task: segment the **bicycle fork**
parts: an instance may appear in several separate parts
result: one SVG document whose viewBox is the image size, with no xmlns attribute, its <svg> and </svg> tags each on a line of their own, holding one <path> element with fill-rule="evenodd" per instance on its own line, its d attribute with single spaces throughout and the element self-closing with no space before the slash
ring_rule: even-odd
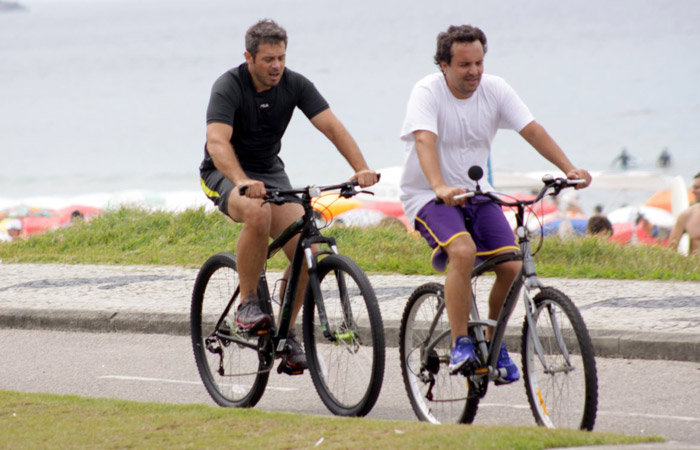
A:
<svg viewBox="0 0 700 450">
<path fill-rule="evenodd" d="M 535 270 L 535 264 L 529 246 L 529 242 L 521 242 L 521 247 L 523 247 L 523 268 L 524 288 L 523 295 L 525 302 L 525 315 L 528 326 L 528 331 L 529 337 L 532 341 L 538 358 L 544 369 L 545 373 L 554 374 L 554 369 L 548 367 L 542 342 L 536 330 L 536 323 L 535 316 L 537 312 L 535 302 L 529 292 L 534 289 L 541 289 L 544 287 L 537 277 Z M 547 310 L 554 335 L 553 337 L 568 367 L 572 367 L 568 350 L 557 319 L 556 314 L 552 307 L 548 305 Z"/>
</svg>

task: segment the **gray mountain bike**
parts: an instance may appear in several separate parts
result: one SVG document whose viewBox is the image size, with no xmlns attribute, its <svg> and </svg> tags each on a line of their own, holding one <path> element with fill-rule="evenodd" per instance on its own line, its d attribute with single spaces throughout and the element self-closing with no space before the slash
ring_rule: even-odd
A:
<svg viewBox="0 0 700 450">
<path fill-rule="evenodd" d="M 516 231 L 520 252 L 497 255 L 477 265 L 472 272 L 473 299 L 469 323 L 469 333 L 475 343 L 478 363 L 470 366 L 461 375 L 451 375 L 448 368 L 452 344 L 445 306 L 443 284 L 433 283 L 422 284 L 410 296 L 402 317 L 400 331 L 400 359 L 403 379 L 413 410 L 420 420 L 436 423 L 473 423 L 480 401 L 486 395 L 489 384 L 504 375 L 496 368 L 500 348 L 505 336 L 506 326 L 522 291 L 525 314 L 521 332 L 522 371 L 527 398 L 537 424 L 551 428 L 568 428 L 593 429 L 597 412 L 597 373 L 593 346 L 583 318 L 574 303 L 561 291 L 543 285 L 537 277 L 529 235 L 525 222 L 526 209 L 539 201 L 547 194 L 555 196 L 563 189 L 581 181 L 543 176 L 544 186 L 533 200 L 506 201 L 494 193 L 481 191 L 477 181 L 484 175 L 482 169 L 476 166 L 469 169 L 469 176 L 477 182 L 476 189 L 463 195 L 471 202 L 492 202 L 515 209 Z M 476 285 L 481 277 L 503 261 L 522 260 L 522 269 L 506 296 L 498 321 L 482 319 L 478 311 Z M 492 341 L 486 341 L 486 327 L 494 327 Z"/>
</svg>

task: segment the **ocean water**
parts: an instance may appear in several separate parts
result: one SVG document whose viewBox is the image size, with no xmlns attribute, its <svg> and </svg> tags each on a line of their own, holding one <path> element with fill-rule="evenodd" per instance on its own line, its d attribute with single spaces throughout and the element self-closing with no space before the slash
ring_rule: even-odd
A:
<svg viewBox="0 0 700 450">
<path fill-rule="evenodd" d="M 20 202 L 43 202 L 45 207 L 77 200 L 92 204 L 152 193 L 168 194 L 168 202 L 187 204 L 205 201 L 199 191 L 198 170 L 205 134 L 205 113 L 211 84 L 221 73 L 243 61 L 243 34 L 258 18 L 275 18 L 289 33 L 287 65 L 311 78 L 360 145 L 370 165 L 375 169 L 401 165 L 404 150 L 398 136 L 409 91 L 417 80 L 436 69 L 432 62 L 436 35 L 450 24 L 469 23 L 482 27 L 490 41 L 485 70 L 506 78 L 575 164 L 593 171 L 609 171 L 615 155 L 625 146 L 635 159 L 636 169 L 658 171 L 654 163 L 662 148 L 668 147 L 675 163 L 662 174 L 683 176 L 687 183 L 700 168 L 700 91 L 697 87 L 700 71 L 700 2 L 693 0 L 595 0 L 574 3 L 549 0 L 482 2 L 473 1 L 357 0 L 352 2 L 271 0 L 266 2 L 154 0 L 22 0 L 25 10 L 0 13 L 0 207 Z M 337 182 L 352 175 L 349 167 L 326 139 L 298 112 L 283 141 L 282 158 L 295 185 Z M 513 131 L 501 131 L 494 144 L 492 167 L 502 171 L 555 170 Z M 643 190 L 612 192 L 591 189 L 581 193 L 584 205 L 613 199 L 621 204 L 642 200 L 663 185 L 652 185 Z"/>
</svg>

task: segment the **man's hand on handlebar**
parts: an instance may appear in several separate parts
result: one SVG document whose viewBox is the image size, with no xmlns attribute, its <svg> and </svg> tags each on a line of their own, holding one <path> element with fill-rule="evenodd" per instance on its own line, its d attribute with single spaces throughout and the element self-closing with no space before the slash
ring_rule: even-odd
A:
<svg viewBox="0 0 700 450">
<path fill-rule="evenodd" d="M 451 186 L 443 185 L 436 188 L 435 191 L 436 196 L 446 204 L 446 205 L 451 206 L 463 205 L 467 200 L 466 196 L 455 200 L 455 196 L 461 195 L 466 193 L 466 190 L 462 188 Z"/>
<path fill-rule="evenodd" d="M 576 190 L 585 188 L 589 186 L 592 180 L 592 178 L 588 171 L 583 169 L 573 169 L 566 174 L 567 178 L 570 179 L 584 180 L 585 182 L 575 186 Z"/>
<path fill-rule="evenodd" d="M 238 184 L 239 192 L 240 195 L 250 198 L 257 198 L 261 199 L 266 197 L 266 189 L 264 184 L 262 181 L 247 179 Z"/>
<path fill-rule="evenodd" d="M 364 169 L 357 172 L 351 177 L 349 181 L 353 181 L 357 180 L 360 187 L 364 188 L 373 185 L 377 183 L 379 178 L 377 173 L 370 169 Z"/>
</svg>

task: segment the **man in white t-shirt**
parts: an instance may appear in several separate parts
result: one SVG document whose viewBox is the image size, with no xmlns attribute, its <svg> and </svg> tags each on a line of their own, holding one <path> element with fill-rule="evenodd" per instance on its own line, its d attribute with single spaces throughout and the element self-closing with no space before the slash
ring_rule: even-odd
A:
<svg viewBox="0 0 700 450">
<path fill-rule="evenodd" d="M 400 137 L 406 144 L 404 170 L 401 181 L 401 199 L 407 216 L 433 249 L 433 266 L 440 271 L 447 269 L 445 284 L 445 300 L 453 343 L 450 364 L 450 373 L 457 373 L 475 360 L 474 344 L 468 335 L 468 318 L 471 305 L 471 272 L 477 257 L 517 251 L 514 235 L 500 208 L 491 202 L 474 205 L 467 203 L 465 199 L 455 200 L 455 196 L 475 187 L 467 174 L 469 167 L 476 165 L 486 168 L 493 138 L 499 128 L 514 129 L 543 156 L 565 173 L 568 178 L 586 180 L 584 187 L 591 183 L 588 171 L 576 168 L 542 126 L 535 121 L 529 110 L 511 87 L 501 78 L 483 73 L 487 42 L 484 33 L 475 26 L 453 26 L 438 35 L 435 62 L 442 72 L 425 77 L 413 87 Z M 509 261 L 496 266 L 496 280 L 489 298 L 489 318 L 496 321 L 508 289 L 522 267 L 520 261 Z M 496 384 L 507 384 L 519 379 L 518 370 L 502 345 L 497 367 L 508 372 Z M 488 181 L 481 181 L 482 190 L 493 190 Z M 436 205 L 433 201 L 438 196 L 445 204 Z"/>
</svg>

